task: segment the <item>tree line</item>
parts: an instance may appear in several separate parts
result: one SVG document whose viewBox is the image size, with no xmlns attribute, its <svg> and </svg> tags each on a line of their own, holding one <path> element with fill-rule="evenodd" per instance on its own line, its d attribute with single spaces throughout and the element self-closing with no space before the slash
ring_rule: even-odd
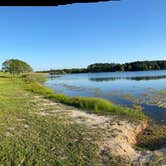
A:
<svg viewBox="0 0 166 166">
<path fill-rule="evenodd" d="M 64 69 L 60 69 L 56 70 L 52 69 L 47 71 L 37 71 L 40 72 L 54 74 L 76 73 L 101 72 L 107 72 L 126 71 L 139 71 L 158 70 L 162 70 L 166 69 L 166 60 L 160 60 L 156 61 L 139 61 L 128 63 L 121 64 L 119 63 L 97 63 L 89 65 L 87 68 L 78 68 Z M 10 59 L 3 62 L 2 67 L 2 71 L 5 72 L 11 73 L 13 75 L 18 75 L 32 71 L 32 69 L 30 65 L 23 61 L 16 59 Z"/>
<path fill-rule="evenodd" d="M 162 70 L 166 69 L 166 60 L 160 60 L 156 61 L 139 61 L 128 63 L 122 63 L 124 64 L 116 63 L 97 63 L 89 65 L 87 68 L 80 68 L 64 69 L 60 69 L 56 70 L 52 69 L 47 71 L 40 71 L 38 72 L 43 72 L 53 74 L 57 74 L 74 73 L 80 73 L 97 72 L 108 72 L 125 71 L 140 71 L 157 70 Z"/>
</svg>

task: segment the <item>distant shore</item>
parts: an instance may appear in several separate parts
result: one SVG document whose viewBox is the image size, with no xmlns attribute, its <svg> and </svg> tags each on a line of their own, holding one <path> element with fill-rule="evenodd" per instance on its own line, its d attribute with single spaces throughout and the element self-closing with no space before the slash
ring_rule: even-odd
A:
<svg viewBox="0 0 166 166">
<path fill-rule="evenodd" d="M 121 63 L 97 63 L 89 65 L 87 68 L 80 68 L 62 69 L 53 69 L 41 71 L 37 71 L 37 73 L 44 73 L 55 74 L 80 73 L 90 73 L 107 72 L 116 72 L 133 71 L 143 71 L 160 70 L 165 70 L 166 68 L 166 60 L 159 60 L 155 61 L 138 61 L 127 63 L 119 64 Z"/>
</svg>

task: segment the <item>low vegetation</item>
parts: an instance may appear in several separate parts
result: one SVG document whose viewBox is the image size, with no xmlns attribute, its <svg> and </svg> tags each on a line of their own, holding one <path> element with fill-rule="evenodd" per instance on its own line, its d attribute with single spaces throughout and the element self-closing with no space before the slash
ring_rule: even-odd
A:
<svg viewBox="0 0 166 166">
<path fill-rule="evenodd" d="M 138 135 L 137 140 L 137 146 L 147 149 L 154 150 L 159 149 L 163 147 L 166 147 L 166 125 L 163 125 L 157 124 L 153 122 L 149 122 L 148 126 L 143 132 Z"/>
<path fill-rule="evenodd" d="M 34 94 L 28 93 L 23 89 L 23 85 L 21 80 L 16 79 L 10 80 L 10 78 L 0 78 L 0 145 L 0 165 L 13 165 L 11 166 L 25 165 L 29 166 L 36 165 L 44 166 L 45 165 L 72 165 L 93 165 L 98 162 L 97 154 L 96 152 L 97 146 L 93 143 L 96 136 L 92 133 L 83 125 L 76 124 L 74 123 L 70 123 L 70 119 L 58 115 L 54 116 L 41 116 L 35 113 L 44 109 L 41 105 L 43 104 L 34 99 Z M 88 138 L 92 139 L 92 141 L 88 141 Z"/>
<path fill-rule="evenodd" d="M 22 75 L 22 77 L 27 83 L 27 81 L 30 82 L 35 82 L 44 83 L 47 79 L 47 74 L 45 73 L 38 73 L 30 72 L 32 73 L 27 73 Z"/>
</svg>

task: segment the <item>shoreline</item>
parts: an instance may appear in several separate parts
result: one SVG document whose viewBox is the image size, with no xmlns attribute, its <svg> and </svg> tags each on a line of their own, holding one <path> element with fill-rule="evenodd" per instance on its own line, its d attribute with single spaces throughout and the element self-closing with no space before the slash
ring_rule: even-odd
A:
<svg viewBox="0 0 166 166">
<path fill-rule="evenodd" d="M 130 150 L 133 151 L 132 153 L 133 153 L 135 157 L 131 157 L 131 159 L 129 156 L 130 160 L 131 160 L 138 163 L 139 162 L 144 162 L 141 160 L 144 160 L 150 156 L 151 156 L 152 161 L 155 157 L 154 158 L 155 154 L 153 151 L 145 150 L 141 152 L 136 152 L 134 151 L 136 150 L 131 150 L 132 149 L 132 145 L 136 145 L 137 141 L 137 135 L 141 133 L 143 131 L 148 127 L 148 120 L 143 119 L 145 120 L 143 120 L 138 123 L 137 119 L 136 121 L 132 123 L 131 124 L 132 127 L 131 128 L 130 132 L 125 136 L 125 139 L 127 138 L 128 143 L 129 147 Z M 87 111 L 89 112 L 80 111 L 84 114 L 88 114 L 89 116 L 93 115 L 98 116 L 105 116 L 103 117 L 111 116 L 115 116 L 113 115 L 106 115 L 94 114 L 94 112 L 91 112 Z M 121 141 L 123 142 L 121 146 L 122 151 L 127 152 L 127 150 L 122 148 L 124 144 L 123 143 L 125 142 Z M 52 97 L 48 96 L 50 97 L 44 95 L 46 98 L 47 100 L 47 98 L 52 100 Z M 127 118 L 123 117 L 124 118 L 123 120 L 120 117 L 117 118 L 120 118 L 118 119 L 123 121 L 124 119 L 126 119 Z M 131 121 L 129 120 L 130 121 L 124 125 L 126 127 L 127 124 L 129 125 Z M 135 123 L 136 123 L 137 121 L 137 125 L 135 127 L 133 126 L 132 125 Z M 120 131 L 125 131 L 125 128 L 121 127 L 124 128 Z M 52 101 L 55 102 L 60 102 L 58 101 L 54 100 Z M 62 103 L 64 102 L 61 103 L 66 105 L 66 103 Z M 80 108 L 76 108 L 74 109 L 78 109 Z M 125 133 L 122 137 L 124 137 Z M 113 154 L 117 154 L 115 153 L 113 152 Z M 40 92 L 36 92 L 39 93 L 40 95 Z M 151 160 L 148 161 L 151 162 Z M 118 144 L 120 143 L 119 141 Z M 108 142 L 110 142 L 109 140 Z M 158 151 L 160 151 L 159 149 Z M 72 108 L 72 105 L 71 106 Z M 109 138 L 110 140 L 110 137 Z M 128 141 L 129 140 L 131 141 Z"/>
<path fill-rule="evenodd" d="M 125 71 L 145 71 L 158 70 L 162 70 L 166 69 L 166 61 L 164 60 L 155 60 L 151 61 L 137 61 L 126 63 L 97 63 L 91 64 L 86 67 L 82 68 L 78 68 L 62 69 L 53 69 L 45 71 L 37 71 L 40 72 L 58 73 L 60 73 L 58 74 L 69 73 L 79 73 L 96 72 L 108 72 Z"/>
<path fill-rule="evenodd" d="M 6 129 L 3 129 L 6 134 L 5 134 L 4 138 L 10 138 L 8 143 L 9 148 L 13 148 L 10 143 L 10 139 L 14 139 L 13 142 L 18 141 L 15 139 L 15 135 L 18 139 L 29 141 L 33 138 L 31 134 L 34 133 L 35 138 L 37 133 L 41 133 L 43 136 L 38 138 L 42 140 L 44 136 L 46 140 L 48 136 L 52 136 L 48 142 L 48 143 L 52 143 L 53 140 L 57 138 L 56 132 L 57 128 L 53 125 L 62 124 L 58 127 L 64 126 L 60 130 L 70 130 L 70 132 L 75 132 L 75 128 L 77 125 L 76 136 L 79 131 L 82 138 L 72 137 L 68 138 L 68 132 L 66 131 L 64 133 L 65 138 L 67 138 L 67 145 L 70 141 L 76 149 L 75 144 L 78 143 L 84 150 L 87 146 L 86 152 L 90 148 L 87 144 L 95 144 L 92 146 L 97 146 L 97 151 L 93 151 L 98 157 L 100 164 L 112 162 L 121 162 L 127 166 L 128 163 L 137 165 L 142 163 L 150 157 L 149 163 L 158 160 L 157 157 L 161 155 L 159 155 L 152 152 L 153 151 L 141 150 L 141 151 L 135 148 L 136 138 L 137 134 L 139 133 L 147 127 L 147 119 L 127 118 L 127 116 L 121 116 L 115 112 L 105 114 L 101 114 L 101 112 L 95 112 L 82 107 L 82 109 L 77 108 L 72 106 L 68 106 L 62 103 L 52 96 L 52 91 L 33 80 L 26 80 L 18 78 L 11 80 L 1 78 L 1 82 L 2 90 L 1 95 L 5 97 L 7 104 L 10 100 L 10 104 L 5 106 L 8 107 L 6 115 L 5 111 L 3 116 L 9 116 L 11 114 L 12 119 L 14 120 L 10 125 L 7 122 Z M 64 139 L 60 139 L 57 143 L 57 140 L 53 145 L 59 143 Z M 16 105 L 13 109 L 10 105 L 13 105 L 13 101 Z M 31 89 L 26 89 L 29 84 Z M 48 134 L 43 133 L 44 130 L 46 130 Z M 61 148 L 65 147 L 62 143 Z M 83 152 L 84 157 L 89 157 L 84 154 Z M 12 100 L 14 96 L 16 100 Z M 13 118 L 12 112 L 15 114 Z M 55 136 L 51 134 L 55 132 Z M 29 146 L 33 145 L 30 142 Z M 108 108 L 103 106 L 102 106 L 102 108 Z M 43 146 L 41 143 L 39 147 Z M 97 102 L 94 99 L 93 102 Z M 38 118 L 39 122 L 36 121 Z M 23 136 L 26 135 L 25 139 Z M 115 106 L 116 110 L 118 108 Z M 52 125 L 52 120 L 54 122 Z M 77 143 L 77 138 L 79 140 Z M 82 140 L 84 142 L 79 142 Z M 17 110 L 20 109 L 20 112 Z M 85 162 L 86 160 L 81 161 Z M 93 109 L 94 107 L 90 107 Z M 17 136 L 21 136 L 20 138 Z M 34 156 L 35 158 L 38 156 Z M 5 92 L 10 91 L 7 93 Z"/>
<path fill-rule="evenodd" d="M 38 95 L 40 96 L 35 96 L 42 104 L 44 106 L 49 106 L 58 105 L 57 110 L 52 110 L 52 113 L 70 117 L 70 120 L 78 124 L 87 126 L 89 130 L 96 131 L 97 131 L 98 135 L 98 140 L 97 138 L 96 143 L 98 146 L 98 155 L 102 158 L 100 162 L 103 162 L 104 158 L 109 156 L 109 155 L 113 155 L 116 159 L 116 157 L 120 157 L 120 158 L 125 161 L 122 162 L 129 162 L 135 166 L 139 166 L 145 165 L 148 163 L 157 162 L 158 158 L 159 156 L 159 158 L 164 156 L 164 161 L 166 153 L 163 153 L 161 149 L 155 151 L 145 150 L 138 151 L 134 146 L 136 145 L 137 141 L 137 135 L 147 128 L 149 126 L 148 125 L 147 121 L 139 121 L 135 122 L 133 121 L 129 121 L 125 119 L 122 119 L 115 115 L 106 116 L 102 115 L 98 115 L 81 110 L 78 109 L 74 107 L 65 105 L 58 102 L 53 101 L 49 99 L 43 98 L 43 96 Z M 45 117 L 49 116 L 49 112 L 41 112 L 37 114 Z"/>
</svg>

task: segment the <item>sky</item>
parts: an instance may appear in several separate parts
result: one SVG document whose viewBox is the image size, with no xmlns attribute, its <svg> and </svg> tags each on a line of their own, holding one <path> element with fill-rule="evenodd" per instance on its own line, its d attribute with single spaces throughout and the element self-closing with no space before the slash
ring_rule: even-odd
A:
<svg viewBox="0 0 166 166">
<path fill-rule="evenodd" d="M 123 1 L 105 2 L 82 4 L 76 4 L 54 7 L 0 7 L 0 64 L 7 59 L 15 58 L 23 60 L 30 64 L 35 70 L 59 69 L 66 68 L 85 67 L 90 64 L 104 62 L 113 63 L 122 63 L 140 60 L 166 60 L 166 0 L 121 0 Z"/>
</svg>

